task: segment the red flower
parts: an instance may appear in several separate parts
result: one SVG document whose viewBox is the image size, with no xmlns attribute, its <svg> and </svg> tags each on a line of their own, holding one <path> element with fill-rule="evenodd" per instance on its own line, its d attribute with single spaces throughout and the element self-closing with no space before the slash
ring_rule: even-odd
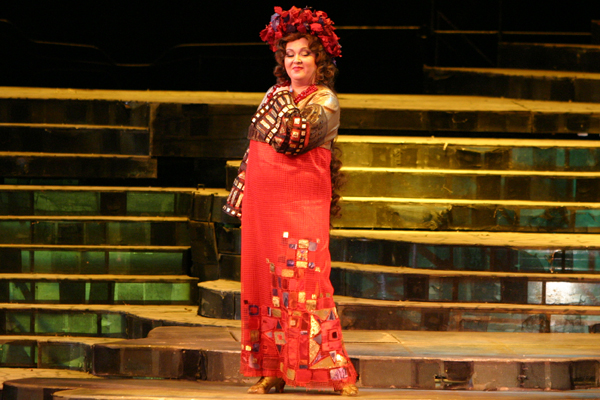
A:
<svg viewBox="0 0 600 400">
<path fill-rule="evenodd" d="M 338 42 L 339 38 L 334 32 L 333 22 L 328 17 L 326 13 L 322 11 L 313 11 L 309 8 L 302 9 L 294 7 L 287 11 L 283 11 L 282 7 L 274 7 L 275 14 L 271 18 L 271 23 L 264 28 L 260 33 L 261 40 L 269 44 L 271 49 L 276 52 L 276 42 L 288 33 L 294 32 L 307 33 L 317 37 L 323 45 L 327 53 L 332 57 L 336 57 L 341 56 L 341 47 Z"/>
</svg>

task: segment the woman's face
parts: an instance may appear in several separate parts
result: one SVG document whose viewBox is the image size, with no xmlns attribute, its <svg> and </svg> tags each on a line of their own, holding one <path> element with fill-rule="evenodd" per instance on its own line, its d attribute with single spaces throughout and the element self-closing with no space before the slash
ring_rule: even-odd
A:
<svg viewBox="0 0 600 400">
<path fill-rule="evenodd" d="M 315 61 L 315 57 L 309 47 L 309 41 L 304 37 L 286 44 L 286 52 L 284 60 L 285 69 L 294 86 L 307 86 L 314 83 L 316 74 L 317 67 Z"/>
</svg>

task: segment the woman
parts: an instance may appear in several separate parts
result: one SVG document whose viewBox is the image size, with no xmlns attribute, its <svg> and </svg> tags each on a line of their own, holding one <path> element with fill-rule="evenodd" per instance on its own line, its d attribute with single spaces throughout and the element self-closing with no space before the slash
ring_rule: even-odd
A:
<svg viewBox="0 0 600 400">
<path fill-rule="evenodd" d="M 344 395 L 357 395 L 356 374 L 342 342 L 341 327 L 333 299 L 333 289 L 329 279 L 331 264 L 329 250 L 330 209 L 332 205 L 331 148 L 338 131 L 340 110 L 337 98 L 332 89 L 336 69 L 332 59 L 342 53 L 331 21 L 324 12 L 293 7 L 287 12 L 277 6 L 270 23 L 261 33 L 261 38 L 270 44 L 278 64 L 274 71 L 278 84 L 269 89 L 251 123 L 248 136 L 251 141 L 224 211 L 242 218 L 242 258 L 241 273 L 242 340 L 241 373 L 262 378 L 249 389 L 249 393 L 268 393 L 272 386 L 281 393 L 285 384 L 315 388 L 330 387 Z"/>
</svg>

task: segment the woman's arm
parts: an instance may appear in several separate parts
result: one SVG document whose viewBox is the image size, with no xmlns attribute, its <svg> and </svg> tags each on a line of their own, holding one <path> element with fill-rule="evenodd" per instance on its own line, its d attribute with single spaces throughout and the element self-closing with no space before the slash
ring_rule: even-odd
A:
<svg viewBox="0 0 600 400">
<path fill-rule="evenodd" d="M 271 99 L 258 110 L 253 119 L 248 134 L 249 139 L 256 140 L 268 143 L 278 152 L 290 155 L 298 155 L 320 146 L 332 140 L 335 136 L 339 123 L 339 105 L 336 97 L 331 91 L 320 91 L 311 98 L 310 103 L 301 110 L 296 106 L 289 91 L 281 90 L 275 93 Z"/>
</svg>

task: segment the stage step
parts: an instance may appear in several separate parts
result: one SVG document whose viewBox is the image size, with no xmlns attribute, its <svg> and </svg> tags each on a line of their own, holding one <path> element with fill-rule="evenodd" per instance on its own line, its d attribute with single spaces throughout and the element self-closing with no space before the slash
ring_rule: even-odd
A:
<svg viewBox="0 0 600 400">
<path fill-rule="evenodd" d="M 0 246 L 0 273 L 69 274 L 101 274 L 124 275 L 178 275 L 190 273 L 190 246 L 88 246 L 66 245 L 23 245 L 5 244 Z"/>
<path fill-rule="evenodd" d="M 27 274 L 0 274 L 0 303 L 43 304 L 115 304 L 164 305 L 194 305 L 197 300 L 197 279 L 184 275 L 87 275 Z"/>
<path fill-rule="evenodd" d="M 146 156 L 109 155 L 76 154 L 48 153 L 0 152 L 0 172 L 2 176 L 16 178 L 91 178 L 157 178 L 157 163 L 156 159 Z"/>
<path fill-rule="evenodd" d="M 4 233 L 0 238 L 0 244 L 71 245 L 172 246 L 189 246 L 188 217 L 153 217 L 143 216 L 137 217 L 115 216 L 53 216 L 25 215 L 19 216 L 5 215 L 0 217 L 0 228 Z"/>
<path fill-rule="evenodd" d="M 425 230 L 457 230 L 511 232 L 535 232 L 578 233 L 597 232 L 600 226 L 596 216 L 600 213 L 600 203 L 584 203 L 572 202 L 568 203 L 539 201 L 501 200 L 463 200 L 369 197 L 345 197 L 340 203 L 342 210 L 341 218 L 332 220 L 332 224 L 335 228 L 348 229 L 356 228 L 363 229 L 381 229 L 404 230 L 408 229 Z M 514 186 L 515 191 L 528 190 L 523 186 Z"/>
<path fill-rule="evenodd" d="M 555 334 L 551 335 L 524 333 L 505 334 L 499 333 L 481 333 L 474 337 L 471 333 L 454 332 L 359 331 L 348 331 L 343 333 L 346 348 L 360 375 L 359 385 L 369 387 L 384 387 L 430 389 L 464 389 L 477 390 L 542 389 L 567 390 L 594 385 L 598 378 L 598 343 L 591 335 L 575 334 Z M 160 327 L 151 331 L 147 338 L 106 343 L 99 343 L 94 346 L 94 373 L 101 376 L 185 379 L 237 382 L 249 381 L 239 374 L 239 329 L 220 328 Z M 382 368 L 386 368 L 389 373 L 381 374 Z M 573 349 L 573 342 L 580 344 Z M 527 376 L 519 378 L 519 373 Z"/>
<path fill-rule="evenodd" d="M 600 73 L 554 71 L 499 68 L 465 68 L 443 67 L 424 67 L 426 92 L 433 94 L 504 97 L 508 98 L 569 102 L 600 103 Z M 580 132 L 589 132 L 582 125 Z"/>
<path fill-rule="evenodd" d="M 567 202 L 600 202 L 600 172 L 578 172 L 494 170 L 389 168 L 361 167 L 345 167 L 341 169 L 347 177 L 347 182 L 341 190 L 342 196 L 346 198 L 359 197 L 382 198 L 443 199 L 448 202 L 459 199 L 467 199 L 481 201 L 504 201 L 508 200 L 557 202 L 557 206 Z"/>
<path fill-rule="evenodd" d="M 480 231 L 519 232 L 592 233 L 599 231 L 600 225 L 600 203 L 504 200 L 436 199 L 389 197 L 353 197 L 347 196 L 339 203 L 342 207 L 342 216 L 331 220 L 333 227 L 340 229 L 381 229 L 404 230 L 408 229 L 427 230 L 457 230 Z M 209 224 L 216 222 L 239 225 L 239 220 L 226 215 L 220 216 L 220 208 L 226 201 L 228 191 L 222 190 L 218 192 L 207 190 L 196 194 L 197 204 L 203 203 L 203 210 L 196 210 L 192 216 L 191 229 L 195 231 L 216 230 Z M 533 192 L 525 185 L 516 184 L 511 189 L 514 193 Z M 225 233 L 232 230 L 228 227 Z M 191 233 L 198 236 L 202 233 Z"/>
<path fill-rule="evenodd" d="M 2 138 L 0 142 L 0 152 L 30 153 L 59 153 L 133 155 L 141 156 L 150 154 L 150 136 L 147 128 L 139 127 L 50 124 L 34 124 L 0 123 L 0 134 Z"/>
<path fill-rule="evenodd" d="M 498 47 L 498 57 L 499 67 L 503 68 L 524 69 L 549 70 L 568 71 L 591 72 L 600 72 L 600 45 L 557 44 L 539 43 L 500 43 Z"/>
<path fill-rule="evenodd" d="M 244 385 L 233 383 L 199 382 L 164 380 L 106 379 L 93 381 L 63 378 L 39 378 L 37 379 L 25 379 L 8 382 L 6 400 L 28 400 L 41 398 L 46 394 L 51 395 L 53 400 L 130 400 L 183 400 L 214 399 L 236 399 L 243 398 L 252 383 L 248 382 Z M 363 388 L 359 391 L 359 395 L 375 400 L 388 400 L 392 398 L 413 399 L 460 400 L 474 399 L 491 400 L 539 400 L 590 399 L 600 397 L 600 392 L 593 390 L 579 390 L 569 391 L 567 396 L 564 392 L 550 391 L 494 390 L 477 392 L 458 390 L 439 391 L 439 390 Z M 339 399 L 339 395 L 328 391 L 308 391 L 303 388 L 292 388 L 286 387 L 284 395 L 269 394 L 268 398 L 278 399 L 300 400 L 310 396 L 317 396 L 324 399 Z M 253 395 L 252 398 L 263 399 L 267 398 L 260 395 Z"/>
<path fill-rule="evenodd" d="M 385 266 L 444 271 L 482 271 L 490 273 L 504 272 L 509 273 L 540 273 L 553 275 L 576 274 L 584 279 L 586 275 L 600 273 L 600 243 L 596 234 L 586 234 L 582 235 L 531 233 L 436 231 L 431 232 L 417 231 L 386 231 L 333 229 L 331 233 L 330 244 L 330 253 L 334 263 L 370 264 Z M 218 248 L 220 260 L 220 278 L 239 281 L 240 269 L 239 242 L 236 250 L 231 242 L 221 242 Z M 231 241 L 238 242 L 240 232 L 238 228 L 232 234 Z"/>
<path fill-rule="evenodd" d="M 114 342 L 114 338 L 65 337 L 19 336 L 1 336 L 0 341 L 0 371 L 7 368 L 35 369 L 40 372 L 44 369 L 54 368 L 72 371 L 93 372 L 93 346 L 98 344 Z M 0 377 L 4 374 L 0 373 Z M 16 379 L 16 376 L 11 378 Z"/>
<path fill-rule="evenodd" d="M 204 326 L 217 326 L 240 327 L 240 321 L 205 318 L 198 315 L 198 307 L 189 305 L 110 305 L 82 304 L 62 305 L 40 304 L 18 304 L 0 303 L 0 335 L 17 336 L 68 336 L 110 338 L 144 338 L 150 330 L 163 325 Z"/>
<path fill-rule="evenodd" d="M 0 185 L 0 215 L 74 216 L 78 215 L 117 216 L 144 216 L 183 217 L 189 214 L 193 192 L 193 188 L 166 188 L 130 187 L 74 186 L 4 185 Z"/>
<path fill-rule="evenodd" d="M 445 302 L 399 301 L 364 299 L 335 295 L 335 301 L 343 329 L 375 330 L 448 331 L 493 332 L 583 333 L 593 333 L 600 332 L 600 306 L 571 305 L 565 306 L 525 304 L 490 303 L 485 300 L 478 302 Z M 222 319 L 240 319 L 240 283 L 235 281 L 219 280 L 199 283 L 200 306 L 198 312 L 202 317 Z M 420 295 L 419 291 L 420 281 L 411 290 Z M 470 291 L 490 289 L 470 287 Z"/>
<path fill-rule="evenodd" d="M 508 139 L 422 137 L 358 136 L 340 135 L 335 142 L 341 151 L 340 157 L 344 168 L 399 168 L 457 170 L 540 171 L 551 172 L 579 171 L 596 172 L 600 170 L 600 144 L 595 141 L 571 140 L 553 140 L 528 138 L 518 140 Z M 240 161 L 230 161 L 227 168 L 238 168 Z"/>
</svg>

